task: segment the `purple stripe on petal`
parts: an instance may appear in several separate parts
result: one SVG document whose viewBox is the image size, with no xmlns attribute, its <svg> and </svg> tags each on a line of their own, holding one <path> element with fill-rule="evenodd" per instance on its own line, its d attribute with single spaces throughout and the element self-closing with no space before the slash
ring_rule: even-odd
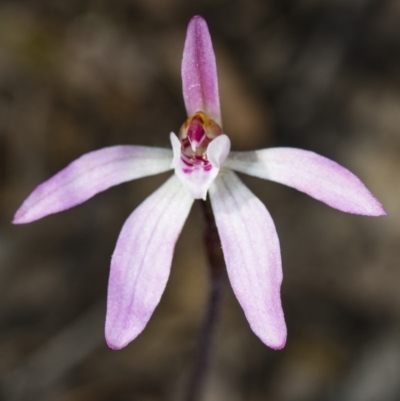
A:
<svg viewBox="0 0 400 401">
<path fill-rule="evenodd" d="M 221 120 L 216 62 L 211 39 L 206 22 L 201 16 L 194 16 L 189 23 L 183 54 L 182 67 L 183 95 L 188 117 L 199 111 L 204 112 L 221 126 Z"/>
<path fill-rule="evenodd" d="M 68 209 L 81 203 L 112 186 L 131 180 L 163 172 L 171 169 L 172 151 L 167 149 L 137 146 L 114 146 L 87 153 L 74 161 L 54 176 L 37 187 L 24 202 L 15 215 L 13 223 L 20 224 L 32 222 L 48 215 Z"/>
<path fill-rule="evenodd" d="M 233 290 L 240 304 L 253 331 L 265 344 L 274 349 L 281 349 L 285 346 L 287 332 L 280 297 L 280 288 L 282 280 L 282 272 L 279 242 L 273 221 L 266 208 L 239 179 L 234 173 L 228 170 L 221 170 L 220 174 L 210 188 L 210 197 L 220 238 L 229 277 Z"/>
<path fill-rule="evenodd" d="M 175 244 L 192 205 L 193 199 L 174 174 L 168 181 L 149 197 L 132 213 L 123 226 L 112 258 L 108 292 L 106 325 L 105 330 L 106 340 L 111 349 L 121 349 L 141 333 L 159 302 L 168 280 L 172 259 Z"/>
<path fill-rule="evenodd" d="M 379 216 L 386 215 L 384 208 L 374 196 L 356 176 L 348 170 L 331 160 L 312 152 L 294 148 L 271 148 L 248 152 L 231 152 L 224 166 L 260 178 L 268 179 L 292 187 L 313 197 L 341 211 L 356 214 L 372 216 Z"/>
</svg>

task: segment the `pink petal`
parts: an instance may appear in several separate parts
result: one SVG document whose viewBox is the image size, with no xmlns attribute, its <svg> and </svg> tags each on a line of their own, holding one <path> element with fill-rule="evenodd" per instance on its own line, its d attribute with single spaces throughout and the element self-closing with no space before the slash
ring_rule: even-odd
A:
<svg viewBox="0 0 400 401">
<path fill-rule="evenodd" d="M 243 173 L 270 180 L 292 187 L 313 197 L 339 210 L 350 213 L 373 216 L 379 216 L 386 215 L 384 208 L 365 186 L 353 173 L 331 160 L 312 152 L 294 148 L 270 148 L 248 152 L 232 152 L 226 161 L 225 166 Z"/>
<path fill-rule="evenodd" d="M 280 297 L 280 288 L 282 280 L 282 272 L 279 242 L 273 221 L 266 208 L 239 179 L 235 174 L 228 170 L 222 170 L 210 189 L 210 197 L 226 263 L 229 277 L 233 290 L 240 304 L 253 331 L 265 344 L 274 349 L 280 349 L 285 346 L 287 332 Z"/>
<path fill-rule="evenodd" d="M 193 199 L 174 174 L 168 181 L 142 203 L 130 216 L 125 223 L 120 234 L 112 259 L 108 291 L 107 312 L 105 332 L 107 342 L 111 349 L 121 349 L 141 333 L 159 302 L 168 280 L 172 259 L 175 244 L 192 205 Z"/>
<path fill-rule="evenodd" d="M 188 117 L 199 111 L 203 111 L 216 122 L 221 126 L 221 121 L 216 62 L 211 39 L 206 22 L 201 16 L 194 16 L 189 23 L 183 54 L 182 67 L 183 95 Z"/>
<path fill-rule="evenodd" d="M 39 219 L 45 216 L 68 209 L 81 203 L 112 186 L 134 179 L 167 171 L 171 168 L 172 152 L 168 149 L 155 148 L 138 146 L 114 146 L 87 153 L 74 161 L 54 176 L 37 187 L 24 202 L 15 215 L 13 223 L 17 224 L 28 223 Z"/>
</svg>

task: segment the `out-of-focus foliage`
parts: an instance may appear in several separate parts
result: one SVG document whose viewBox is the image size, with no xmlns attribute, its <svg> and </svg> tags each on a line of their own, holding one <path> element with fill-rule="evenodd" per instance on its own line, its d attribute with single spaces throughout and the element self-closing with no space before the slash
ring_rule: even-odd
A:
<svg viewBox="0 0 400 401">
<path fill-rule="evenodd" d="M 180 62 L 187 23 L 194 14 L 202 14 L 209 24 L 217 56 L 224 127 L 236 150 L 276 146 L 292 146 L 310 149 L 338 161 L 358 175 L 381 200 L 390 217 L 377 219 L 342 214 L 290 189 L 272 183 L 244 178 L 254 192 L 265 202 L 275 220 L 281 242 L 284 269 L 283 300 L 289 332 L 287 347 L 278 353 L 267 348 L 253 335 L 227 282 L 224 305 L 215 343 L 204 400 L 289 401 L 394 401 L 400 399 L 400 264 L 400 193 L 397 180 L 400 168 L 400 8 L 398 0 L 221 0 L 189 2 L 182 0 L 122 0 L 114 1 L 50 0 L 0 1 L 0 355 L 1 399 L 5 401 L 45 401 L 178 400 L 190 369 L 207 290 L 206 263 L 202 247 L 202 224 L 196 204 L 178 244 L 167 291 L 145 331 L 130 345 L 119 353 L 108 349 L 103 338 L 103 330 L 109 262 L 120 228 L 130 212 L 168 176 L 168 174 L 121 185 L 74 209 L 26 226 L 11 227 L 12 214 L 34 187 L 86 151 L 117 144 L 169 145 L 169 131 L 177 131 L 185 118 L 180 79 Z"/>
</svg>

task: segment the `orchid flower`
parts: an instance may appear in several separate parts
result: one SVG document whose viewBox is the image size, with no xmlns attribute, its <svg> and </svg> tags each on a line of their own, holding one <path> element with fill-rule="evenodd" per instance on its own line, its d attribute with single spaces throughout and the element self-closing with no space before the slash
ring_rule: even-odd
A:
<svg viewBox="0 0 400 401">
<path fill-rule="evenodd" d="M 142 332 L 159 302 L 168 280 L 175 244 L 195 199 L 206 199 L 208 192 L 220 238 L 228 275 L 234 292 L 254 333 L 268 346 L 279 350 L 285 345 L 287 332 L 280 297 L 282 273 L 279 241 L 272 218 L 263 203 L 246 187 L 232 170 L 281 183 L 303 192 L 341 211 L 370 216 L 386 215 L 382 206 L 355 175 L 331 160 L 309 151 L 291 148 L 273 148 L 243 152 L 230 152 L 230 141 L 222 128 L 215 57 L 207 24 L 201 17 L 195 16 L 189 23 L 183 55 L 182 66 L 183 93 L 188 119 L 183 123 L 178 136 L 171 132 L 172 150 L 139 146 L 114 146 L 87 153 L 35 189 L 16 213 L 13 224 L 28 223 L 75 206 L 112 186 L 141 177 L 153 175 L 173 169 L 175 173 L 130 215 L 120 233 L 112 259 L 109 280 L 105 332 L 107 344 L 115 350 L 125 346 Z"/>
</svg>

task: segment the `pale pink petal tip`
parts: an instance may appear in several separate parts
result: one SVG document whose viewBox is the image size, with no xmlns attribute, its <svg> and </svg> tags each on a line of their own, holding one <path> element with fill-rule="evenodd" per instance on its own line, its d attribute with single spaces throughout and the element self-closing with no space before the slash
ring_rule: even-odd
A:
<svg viewBox="0 0 400 401">
<path fill-rule="evenodd" d="M 108 147 L 85 154 L 71 163 L 64 169 L 37 187 L 29 196 L 15 214 L 13 224 L 29 223 L 42 218 L 48 215 L 63 211 L 82 203 L 97 194 L 113 186 L 130 180 L 164 172 L 171 168 L 172 153 L 170 149 L 125 145 Z"/>
<path fill-rule="evenodd" d="M 210 198 L 221 242 L 229 278 L 234 292 L 254 333 L 269 347 L 275 349 L 281 349 L 285 346 L 287 331 L 280 296 L 280 290 L 282 279 L 282 272 L 279 241 L 272 218 L 263 204 L 239 179 L 234 173 L 228 170 L 223 170 L 210 188 Z"/>
<path fill-rule="evenodd" d="M 23 213 L 20 209 L 22 208 L 18 209 L 13 218 L 12 223 L 13 224 L 15 225 L 27 223 L 30 221 L 24 221 L 24 218 Z"/>
<path fill-rule="evenodd" d="M 217 72 L 215 56 L 210 35 L 207 24 L 203 18 L 199 16 L 195 16 L 190 21 L 188 26 L 186 39 L 184 47 L 182 63 L 182 70 L 183 96 L 188 116 L 192 116 L 196 112 L 201 111 L 206 113 L 211 118 L 221 125 L 221 119 L 219 97 Z"/>
<path fill-rule="evenodd" d="M 385 216 L 386 212 L 382 205 L 366 187 L 360 179 L 348 170 L 337 163 L 327 158 L 310 151 L 292 148 L 270 148 L 251 152 L 232 152 L 225 163 L 226 167 L 251 175 L 267 179 L 292 187 L 313 197 L 340 211 L 355 214 L 371 216 Z"/>
<path fill-rule="evenodd" d="M 169 275 L 175 244 L 192 205 L 193 199 L 174 174 L 168 181 L 149 197 L 132 213 L 123 226 L 112 258 L 108 290 L 105 336 L 109 347 L 116 350 L 124 347 L 142 332 L 158 304 L 164 291 Z"/>
</svg>

